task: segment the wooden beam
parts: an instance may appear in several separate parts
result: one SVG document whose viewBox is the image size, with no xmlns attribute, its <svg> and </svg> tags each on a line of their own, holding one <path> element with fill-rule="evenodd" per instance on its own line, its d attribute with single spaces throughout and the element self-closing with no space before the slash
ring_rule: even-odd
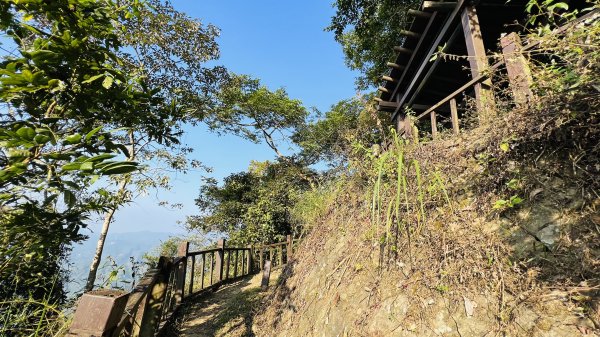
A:
<svg viewBox="0 0 600 337">
<path fill-rule="evenodd" d="M 379 85 L 378 90 L 382 92 L 389 93 L 389 90 L 386 88 L 382 86 L 380 86 Z"/>
<path fill-rule="evenodd" d="M 461 15 L 461 21 L 466 44 L 472 77 L 474 78 L 480 75 L 489 67 L 488 64 L 477 14 L 475 7 L 467 5 Z M 495 104 L 491 81 L 489 78 L 474 85 L 476 104 L 477 109 L 480 120 L 488 120 L 495 115 Z"/>
<path fill-rule="evenodd" d="M 395 52 L 407 54 L 410 54 L 414 51 L 411 49 L 406 48 L 399 46 L 394 46 L 393 48 Z"/>
<path fill-rule="evenodd" d="M 451 117 L 453 132 L 456 135 L 458 135 L 460 131 L 459 130 L 459 126 L 458 113 L 457 108 L 456 99 L 451 99 L 450 102 Z"/>
<path fill-rule="evenodd" d="M 396 79 L 393 78 L 389 76 L 385 76 L 385 75 L 381 77 L 382 79 L 382 80 L 390 82 L 396 83 Z"/>
<path fill-rule="evenodd" d="M 417 39 L 421 37 L 421 34 L 419 33 L 414 32 L 406 30 L 401 30 L 400 33 L 402 35 L 413 38 L 417 38 Z"/>
<path fill-rule="evenodd" d="M 411 104 L 410 106 L 412 110 L 419 111 L 423 111 L 427 110 L 431 108 L 431 105 L 419 104 Z M 443 107 L 438 107 L 437 106 L 436 111 L 441 112 L 450 112 L 450 110 Z"/>
<path fill-rule="evenodd" d="M 432 13 L 428 12 L 421 11 L 417 10 L 409 9 L 407 13 L 410 16 L 416 17 L 427 18 L 431 17 Z"/>
<path fill-rule="evenodd" d="M 384 100 L 379 97 L 375 97 L 374 100 L 378 102 L 382 102 Z"/>
<path fill-rule="evenodd" d="M 451 2 L 429 1 L 424 1 L 423 4 L 423 10 L 430 11 L 450 11 L 454 9 L 457 5 L 457 2 Z"/>
<path fill-rule="evenodd" d="M 380 102 L 379 101 L 379 106 L 384 107 L 395 108 L 399 105 L 395 102 L 391 102 L 384 101 Z"/>
<path fill-rule="evenodd" d="M 404 94 L 400 101 L 400 106 L 402 106 L 406 100 L 408 95 L 418 80 L 425 68 L 430 64 L 429 57 L 435 53 L 442 41 L 446 35 L 449 29 L 455 22 L 455 20 L 458 16 L 463 4 L 465 0 L 459 0 L 457 5 L 453 12 L 448 15 L 444 25 L 436 36 L 437 36 L 433 43 L 429 45 L 431 46 L 422 62 L 417 71 L 412 77 L 411 83 L 407 86 Z M 426 26 L 426 31 L 428 31 L 432 24 L 436 16 L 437 12 L 435 12 L 430 19 L 427 28 Z M 398 86 L 402 83 L 402 78 L 400 78 Z M 397 109 L 394 114 L 394 115 L 398 113 Z M 428 33 L 424 33 L 424 37 L 425 35 Z M 419 48 L 415 48 L 416 51 Z M 405 72 L 403 76 L 407 73 Z M 420 42 L 422 42 L 422 38 Z"/>
<path fill-rule="evenodd" d="M 393 68 L 399 70 L 403 70 L 405 67 L 401 65 L 395 64 L 397 63 L 387 62 L 387 66 L 391 68 Z"/>
<path fill-rule="evenodd" d="M 509 81 L 513 94 L 514 99 L 517 105 L 522 106 L 527 105 L 533 96 L 531 88 L 533 81 L 529 66 L 526 59 L 521 52 L 522 48 L 521 41 L 518 35 L 514 32 L 500 38 L 500 41 L 502 48 L 503 57 L 505 61 Z"/>
<path fill-rule="evenodd" d="M 427 84 L 427 83 L 439 65 L 442 58 L 438 57 L 431 66 L 419 84 L 419 85 L 412 95 L 410 99 L 406 104 L 411 105 L 417 97 Z M 457 26 L 451 35 L 445 43 L 443 51 L 444 52 L 452 45 L 454 41 L 460 34 L 460 26 Z M 443 97 L 447 94 L 442 93 L 438 95 Z"/>
</svg>

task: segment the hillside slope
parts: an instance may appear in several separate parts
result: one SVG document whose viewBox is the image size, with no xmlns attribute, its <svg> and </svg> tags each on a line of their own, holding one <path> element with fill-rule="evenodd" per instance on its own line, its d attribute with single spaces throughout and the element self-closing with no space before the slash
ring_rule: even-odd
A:
<svg viewBox="0 0 600 337">
<path fill-rule="evenodd" d="M 254 329 L 258 336 L 563 336 L 599 335 L 600 321 L 600 127 L 598 83 L 598 37 L 596 29 L 575 30 L 566 40 L 548 42 L 544 47 L 568 46 L 569 41 L 584 41 L 590 47 L 572 55 L 572 49 L 563 48 L 562 57 L 575 82 L 550 67 L 535 68 L 538 99 L 526 108 L 509 108 L 491 123 L 463 131 L 462 136 L 416 144 L 406 144 L 398 139 L 382 154 L 368 152 L 353 165 L 353 172 L 333 183 L 325 193 L 327 203 L 282 276 L 275 292 L 256 319 Z"/>
</svg>

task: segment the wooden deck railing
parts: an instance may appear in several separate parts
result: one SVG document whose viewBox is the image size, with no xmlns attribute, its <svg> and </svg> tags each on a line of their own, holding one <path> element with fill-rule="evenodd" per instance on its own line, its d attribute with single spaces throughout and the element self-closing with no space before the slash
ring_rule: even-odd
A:
<svg viewBox="0 0 600 337">
<path fill-rule="evenodd" d="M 147 337 L 160 335 L 165 325 L 178 308 L 184 297 L 195 295 L 208 291 L 215 290 L 220 286 L 245 276 L 259 272 L 266 261 L 270 261 L 268 266 L 281 267 L 291 260 L 294 240 L 288 234 L 287 241 L 255 247 L 250 246 L 241 248 L 225 247 L 225 240 L 219 240 L 216 248 L 197 251 L 189 251 L 189 242 L 183 242 L 178 249 L 178 257 L 160 257 L 156 267 L 146 273 L 132 292 L 128 293 L 111 290 L 99 290 L 86 293 L 80 298 L 68 336 L 100 336 L 113 337 L 122 336 Z"/>
<path fill-rule="evenodd" d="M 460 129 L 458 117 L 456 97 L 478 84 L 490 79 L 492 75 L 498 71 L 502 66 L 506 67 L 510 87 L 517 105 L 527 104 L 532 95 L 531 89 L 532 81 L 528 65 L 523 54 L 532 50 L 539 45 L 539 41 L 530 42 L 522 47 L 520 37 L 515 33 L 511 33 L 501 38 L 500 41 L 502 48 L 503 59 L 493 64 L 484 72 L 476 76 L 446 97 L 416 116 L 413 120 L 403 123 L 405 134 L 412 136 L 412 125 L 428 115 L 430 116 L 431 134 L 434 139 L 438 135 L 437 124 L 437 115 L 436 111 L 448 103 L 451 114 L 451 122 L 454 135 L 458 134 Z M 573 27 L 589 19 L 598 19 L 600 16 L 600 9 L 595 9 L 590 12 L 554 30 L 551 34 L 560 35 L 566 33 Z M 396 114 L 392 117 L 395 118 Z"/>
</svg>

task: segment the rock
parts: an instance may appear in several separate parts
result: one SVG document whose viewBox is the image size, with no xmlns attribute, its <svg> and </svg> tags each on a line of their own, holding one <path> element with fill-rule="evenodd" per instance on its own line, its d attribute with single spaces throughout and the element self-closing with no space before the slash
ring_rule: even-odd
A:
<svg viewBox="0 0 600 337">
<path fill-rule="evenodd" d="M 560 234 L 560 230 L 558 226 L 554 224 L 550 224 L 537 232 L 536 235 L 540 240 L 540 241 L 549 246 L 551 246 L 555 244 L 555 243 L 558 239 Z"/>
</svg>

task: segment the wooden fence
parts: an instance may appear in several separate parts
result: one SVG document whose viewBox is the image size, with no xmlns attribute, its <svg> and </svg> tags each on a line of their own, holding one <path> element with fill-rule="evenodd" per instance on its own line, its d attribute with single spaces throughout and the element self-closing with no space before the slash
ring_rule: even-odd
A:
<svg viewBox="0 0 600 337">
<path fill-rule="evenodd" d="M 184 242 L 178 247 L 178 257 L 160 257 L 156 267 L 145 274 L 132 292 L 128 293 L 112 290 L 98 290 L 86 293 L 80 298 L 68 336 L 89 337 L 94 336 L 113 337 L 122 336 L 147 337 L 161 335 L 166 324 L 176 311 L 184 298 L 209 291 L 214 291 L 223 285 L 245 276 L 260 272 L 267 261 L 269 266 L 280 267 L 288 263 L 291 259 L 294 241 L 289 234 L 286 241 L 257 247 L 250 246 L 242 248 L 226 247 L 225 240 L 218 240 L 217 248 L 198 251 L 189 251 L 189 242 Z"/>
</svg>

